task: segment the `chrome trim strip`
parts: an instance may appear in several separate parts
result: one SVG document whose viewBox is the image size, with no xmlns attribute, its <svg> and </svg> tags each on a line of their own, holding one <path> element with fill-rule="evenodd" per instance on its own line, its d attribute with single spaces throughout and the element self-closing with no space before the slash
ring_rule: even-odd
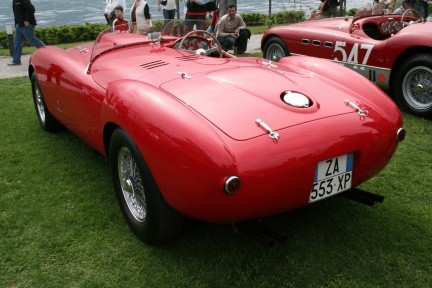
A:
<svg viewBox="0 0 432 288">
<path fill-rule="evenodd" d="M 342 65 L 358 73 L 371 81 L 381 88 L 384 89 L 389 89 L 389 85 L 391 70 L 387 68 L 384 68 L 366 65 L 337 61 L 333 60 L 334 62 Z M 381 81 L 378 76 L 379 75 L 384 75 L 384 81 Z"/>
</svg>

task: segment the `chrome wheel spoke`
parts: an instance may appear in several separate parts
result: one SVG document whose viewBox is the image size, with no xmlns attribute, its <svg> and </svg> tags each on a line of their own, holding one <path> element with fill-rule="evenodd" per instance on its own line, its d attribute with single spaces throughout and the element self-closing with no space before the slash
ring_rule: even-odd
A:
<svg viewBox="0 0 432 288">
<path fill-rule="evenodd" d="M 42 122 L 45 122 L 45 110 L 41 93 L 39 87 L 36 87 L 35 90 L 35 94 L 37 110 L 38 110 L 39 116 Z"/>
<path fill-rule="evenodd" d="M 268 52 L 267 59 L 269 60 L 273 60 L 278 59 L 275 61 L 277 61 L 281 58 L 285 56 L 284 53 L 283 49 L 278 45 L 276 44 L 274 44 L 269 47 Z"/>
<path fill-rule="evenodd" d="M 136 162 L 132 155 L 131 151 L 125 147 L 122 147 L 119 152 L 118 159 L 118 170 L 122 192 L 124 198 L 129 210 L 135 219 L 140 222 L 144 221 L 147 213 L 143 182 Z"/>
<path fill-rule="evenodd" d="M 432 70 L 427 67 L 422 66 L 420 67 L 415 67 L 408 72 L 404 78 L 403 83 L 403 88 L 406 101 L 412 106 L 418 109 L 426 109 L 432 107 Z"/>
</svg>

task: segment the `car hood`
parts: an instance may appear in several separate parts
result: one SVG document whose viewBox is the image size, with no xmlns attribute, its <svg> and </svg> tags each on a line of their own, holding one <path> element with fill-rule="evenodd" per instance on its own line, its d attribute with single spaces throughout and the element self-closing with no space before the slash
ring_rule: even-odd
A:
<svg viewBox="0 0 432 288">
<path fill-rule="evenodd" d="M 230 137 L 237 140 L 245 140 L 265 134 L 266 130 L 257 126 L 257 119 L 263 120 L 273 131 L 282 129 L 323 118 L 354 112 L 344 102 L 349 94 L 352 99 L 356 92 L 350 91 L 323 77 L 300 68 L 272 68 L 268 62 L 263 61 L 261 65 L 249 66 L 233 66 L 227 69 L 220 69 L 214 71 L 189 74 L 186 70 L 184 75 L 160 85 L 162 89 L 175 96 L 207 119 Z M 305 95 L 311 103 L 308 107 L 298 107 L 285 103 L 282 98 L 287 93 L 294 95 Z"/>
</svg>

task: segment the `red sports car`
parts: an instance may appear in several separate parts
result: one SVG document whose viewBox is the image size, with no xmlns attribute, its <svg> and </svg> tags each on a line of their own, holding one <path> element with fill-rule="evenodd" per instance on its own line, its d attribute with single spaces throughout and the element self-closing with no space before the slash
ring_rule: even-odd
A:
<svg viewBox="0 0 432 288">
<path fill-rule="evenodd" d="M 214 36 L 204 31 L 192 31 L 183 37 L 184 26 L 167 24 L 164 31 L 140 35 L 130 33 L 110 31 L 101 34 L 95 43 L 65 50 L 54 47 L 39 48 L 31 57 L 29 71 L 37 116 L 43 129 L 52 131 L 64 126 L 109 159 L 115 190 L 123 214 L 134 233 L 146 243 L 157 245 L 176 235 L 181 228 L 184 216 L 217 223 L 230 223 L 267 216 L 310 204 L 338 193 L 372 199 L 376 198 L 353 188 L 374 176 L 387 165 L 404 135 L 400 111 L 387 95 L 365 78 L 342 66 L 314 57 L 288 57 L 277 63 L 258 58 L 235 58 L 223 51 Z"/>
<path fill-rule="evenodd" d="M 329 59 L 341 64 L 359 73 L 389 92 L 401 108 L 416 115 L 427 118 L 432 117 L 432 22 L 426 22 L 415 10 L 407 9 L 403 15 L 386 14 L 358 17 L 344 17 L 313 20 L 269 29 L 263 36 L 261 46 L 265 58 L 274 61 L 289 55 L 306 55 Z"/>
</svg>

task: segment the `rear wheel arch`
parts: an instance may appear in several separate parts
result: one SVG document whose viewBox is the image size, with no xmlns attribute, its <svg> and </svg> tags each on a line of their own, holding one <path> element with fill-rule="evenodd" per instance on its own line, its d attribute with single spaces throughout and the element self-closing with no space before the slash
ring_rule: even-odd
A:
<svg viewBox="0 0 432 288">
<path fill-rule="evenodd" d="M 159 189 L 150 169 L 147 164 L 145 159 L 134 140 L 127 132 L 120 128 L 115 128 L 112 133 L 109 145 L 109 159 L 115 192 L 123 215 L 129 226 L 136 236 L 146 243 L 152 245 L 159 245 L 171 239 L 179 233 L 183 225 L 183 216 L 175 211 L 168 205 Z"/>
<path fill-rule="evenodd" d="M 278 49 L 280 53 L 281 52 L 283 51 L 283 57 L 290 56 L 290 53 L 288 48 L 286 44 L 282 39 L 282 38 L 276 35 L 268 35 L 265 40 L 264 40 L 262 45 L 263 57 L 267 59 L 271 56 L 268 55 L 270 49 L 281 47 Z"/>
<path fill-rule="evenodd" d="M 408 112 L 421 117 L 432 118 L 432 83 L 430 79 L 432 79 L 432 52 L 420 52 L 415 54 L 410 55 L 398 63 L 398 67 L 394 70 L 391 87 L 392 94 L 399 107 Z"/>
<path fill-rule="evenodd" d="M 415 55 L 426 53 L 432 54 L 432 49 L 429 47 L 414 47 L 404 51 L 400 54 L 398 55 L 391 68 L 391 71 L 389 83 L 389 89 L 391 93 L 392 98 L 394 98 L 395 94 L 395 90 L 394 89 L 395 83 L 397 76 L 400 72 L 401 66 L 404 64 L 407 59 Z"/>
</svg>

